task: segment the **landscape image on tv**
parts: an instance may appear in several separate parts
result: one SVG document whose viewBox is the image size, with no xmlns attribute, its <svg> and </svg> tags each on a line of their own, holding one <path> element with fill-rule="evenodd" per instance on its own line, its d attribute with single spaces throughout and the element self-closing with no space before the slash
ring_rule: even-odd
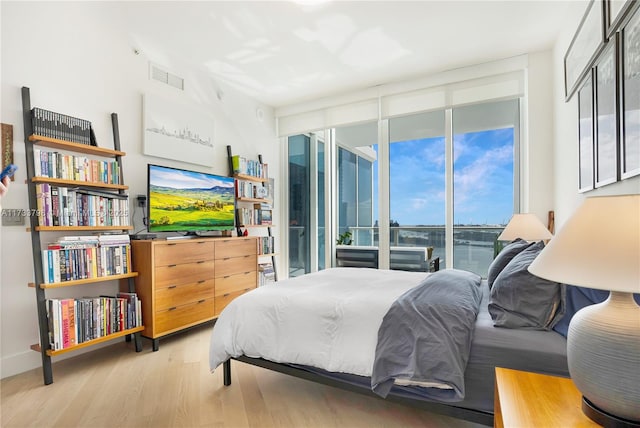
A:
<svg viewBox="0 0 640 428">
<path fill-rule="evenodd" d="M 187 232 L 213 230 L 227 230 L 234 228 L 235 208 L 234 178 L 153 165 L 149 165 L 148 177 L 149 231 L 156 232 L 182 231 Z"/>
</svg>

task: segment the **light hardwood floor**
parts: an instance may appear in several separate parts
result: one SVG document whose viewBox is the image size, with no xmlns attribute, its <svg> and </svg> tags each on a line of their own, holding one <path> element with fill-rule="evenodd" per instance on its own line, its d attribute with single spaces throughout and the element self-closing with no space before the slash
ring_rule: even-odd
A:
<svg viewBox="0 0 640 428">
<path fill-rule="evenodd" d="M 223 387 L 221 368 L 211 375 L 208 368 L 208 348 L 211 325 L 206 325 L 160 341 L 160 351 L 152 353 L 150 341 L 143 339 L 144 350 L 136 354 L 131 343 L 120 342 L 106 348 L 54 363 L 54 384 L 43 386 L 41 368 L 1 380 L 1 424 L 3 428 L 20 427 L 285 427 L 480 427 L 478 425 L 318 384 L 237 362 L 232 362 L 232 386 Z"/>
</svg>

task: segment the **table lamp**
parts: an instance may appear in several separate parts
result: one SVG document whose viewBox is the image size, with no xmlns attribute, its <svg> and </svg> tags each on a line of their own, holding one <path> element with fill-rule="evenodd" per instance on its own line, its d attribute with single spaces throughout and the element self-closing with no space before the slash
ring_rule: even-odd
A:
<svg viewBox="0 0 640 428">
<path fill-rule="evenodd" d="M 523 214 L 514 214 L 509 222 L 497 239 L 501 241 L 512 241 L 518 238 L 528 241 L 548 240 L 552 238 L 552 234 L 549 231 L 534 214 L 525 213 Z"/>
<path fill-rule="evenodd" d="M 640 307 L 635 302 L 632 293 L 640 293 L 640 195 L 620 195 L 587 198 L 530 265 L 529 272 L 542 278 L 567 284 L 612 291 L 605 302 L 585 307 L 576 313 L 570 323 L 567 338 L 567 353 L 569 372 L 574 383 L 583 396 L 582 409 L 587 416 L 604 426 L 638 426 L 640 422 Z"/>
</svg>

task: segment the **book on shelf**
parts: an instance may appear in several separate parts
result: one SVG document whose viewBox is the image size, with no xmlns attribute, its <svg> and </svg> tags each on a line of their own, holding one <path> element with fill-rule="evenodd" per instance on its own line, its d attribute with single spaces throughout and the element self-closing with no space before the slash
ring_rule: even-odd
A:
<svg viewBox="0 0 640 428">
<path fill-rule="evenodd" d="M 91 159 L 85 156 L 68 154 L 34 148 L 34 176 L 88 182 L 111 184 L 120 184 L 120 164 L 114 160 L 103 160 Z"/>
<path fill-rule="evenodd" d="M 263 179 L 268 177 L 268 164 L 259 162 L 254 160 L 250 160 L 238 155 L 234 155 L 232 158 L 232 166 L 234 174 L 238 174 L 250 176 Z"/>
<path fill-rule="evenodd" d="M 46 249 L 42 249 L 42 259 L 44 283 L 59 283 L 74 280 L 89 279 L 129 273 L 131 266 L 131 251 L 128 234 L 112 235 L 64 236 L 56 241 L 48 244 Z"/>
<path fill-rule="evenodd" d="M 113 296 L 106 296 L 73 298 L 47 299 L 46 304 L 50 347 L 54 350 L 59 350 L 67 348 L 95 339 L 142 325 L 141 302 L 135 293 L 127 293 L 121 292 Z"/>
<path fill-rule="evenodd" d="M 91 132 L 91 125 L 90 121 L 51 111 L 36 107 L 31 110 L 32 129 L 35 135 L 52 138 L 77 143 L 89 145 L 92 143 Z"/>
<path fill-rule="evenodd" d="M 275 241 L 273 236 L 261 236 L 257 237 L 259 245 L 258 250 L 259 255 L 267 254 L 271 254 L 275 253 L 274 246 Z"/>
<path fill-rule="evenodd" d="M 38 216 L 38 225 L 43 226 L 129 226 L 129 210 L 128 195 L 96 190 L 92 190 L 55 186 L 48 183 L 36 183 L 36 196 Z"/>
</svg>

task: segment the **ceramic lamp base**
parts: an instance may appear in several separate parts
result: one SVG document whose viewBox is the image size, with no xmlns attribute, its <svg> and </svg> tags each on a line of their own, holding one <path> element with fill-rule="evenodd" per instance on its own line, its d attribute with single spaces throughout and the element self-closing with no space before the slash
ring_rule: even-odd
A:
<svg viewBox="0 0 640 428">
<path fill-rule="evenodd" d="M 567 340 L 567 354 L 568 366 L 571 377 L 578 390 L 597 408 L 624 420 L 640 421 L 640 307 L 635 303 L 632 293 L 612 292 L 605 302 L 585 307 L 576 313 L 571 320 Z"/>
<path fill-rule="evenodd" d="M 640 428 L 640 421 L 631 421 L 619 418 L 611 414 L 600 409 L 592 403 L 585 397 L 582 398 L 582 412 L 592 420 L 605 428 Z"/>
</svg>

